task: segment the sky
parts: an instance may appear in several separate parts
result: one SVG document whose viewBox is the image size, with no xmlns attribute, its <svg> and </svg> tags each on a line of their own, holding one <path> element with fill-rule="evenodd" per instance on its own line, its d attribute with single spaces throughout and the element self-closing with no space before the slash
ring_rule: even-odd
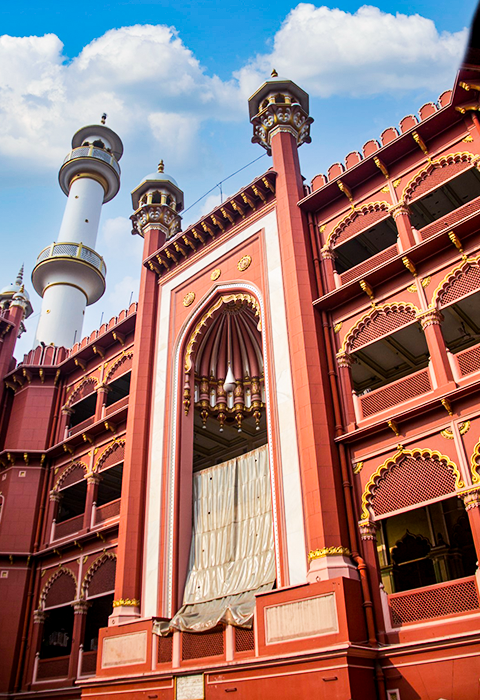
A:
<svg viewBox="0 0 480 700">
<path fill-rule="evenodd" d="M 0 193 L 2 252 L 0 256 L 0 288 L 13 281 L 20 266 L 25 263 L 25 282 L 35 310 L 15 351 L 18 360 L 32 346 L 41 303 L 29 279 L 39 251 L 57 239 L 66 200 L 58 185 L 58 171 L 76 130 L 86 124 L 99 122 L 102 112 L 108 113 L 107 125 L 118 133 L 124 142 L 121 191 L 103 210 L 96 248 L 107 264 L 107 289 L 103 298 L 86 310 L 84 336 L 137 298 L 143 240 L 130 234 L 131 192 L 147 173 L 154 172 L 160 159 L 185 193 L 184 228 L 271 166 L 271 160 L 258 145 L 251 144 L 247 99 L 275 68 L 279 74 L 292 79 L 310 94 L 311 142 L 300 149 L 301 168 L 307 181 L 387 129 L 452 87 L 463 53 L 476 4 L 473 0 L 398 0 L 365 5 L 348 1 L 320 4 L 245 0 L 241 3 L 147 0 L 73 3 L 25 0 L 21 3 L 3 3 L 0 12 Z M 210 189 L 214 190 L 194 206 L 190 206 Z"/>
</svg>

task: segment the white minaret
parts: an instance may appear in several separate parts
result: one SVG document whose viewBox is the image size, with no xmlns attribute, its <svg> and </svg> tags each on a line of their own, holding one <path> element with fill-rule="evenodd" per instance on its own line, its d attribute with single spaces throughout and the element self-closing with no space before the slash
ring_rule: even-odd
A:
<svg viewBox="0 0 480 700">
<path fill-rule="evenodd" d="M 97 301 L 104 294 L 106 267 L 103 259 L 94 249 L 97 235 L 102 204 L 114 198 L 120 188 L 120 168 L 118 163 L 123 153 L 123 145 L 117 134 L 104 125 L 105 114 L 100 125 L 85 126 L 74 135 L 72 141 L 72 151 L 67 155 L 59 172 L 59 181 L 61 188 L 68 198 L 57 241 L 41 251 L 32 274 L 32 282 L 37 293 L 43 297 L 41 312 L 36 333 L 35 345 L 42 343 L 69 347 L 81 339 L 85 307 Z"/>
</svg>

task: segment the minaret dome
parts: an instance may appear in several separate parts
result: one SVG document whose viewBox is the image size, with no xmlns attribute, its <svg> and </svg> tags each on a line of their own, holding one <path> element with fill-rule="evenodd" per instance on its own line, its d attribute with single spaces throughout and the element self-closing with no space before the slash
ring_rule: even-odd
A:
<svg viewBox="0 0 480 700">
<path fill-rule="evenodd" d="M 134 213 L 131 218 L 133 225 L 132 233 L 144 236 L 146 226 L 161 230 L 165 235 L 166 240 L 172 237 L 180 230 L 181 222 L 180 212 L 184 209 L 184 194 L 173 177 L 164 172 L 164 164 L 162 159 L 158 166 L 157 172 L 147 175 L 142 181 L 132 192 L 132 202 Z"/>
</svg>

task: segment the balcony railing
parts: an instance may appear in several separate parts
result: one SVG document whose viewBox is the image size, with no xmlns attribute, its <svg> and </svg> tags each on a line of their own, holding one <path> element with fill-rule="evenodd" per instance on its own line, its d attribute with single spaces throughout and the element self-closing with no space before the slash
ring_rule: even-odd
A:
<svg viewBox="0 0 480 700">
<path fill-rule="evenodd" d="M 93 415 L 88 418 L 72 427 L 68 431 L 68 435 L 69 437 L 80 432 L 82 432 L 95 422 L 95 415 Z"/>
<path fill-rule="evenodd" d="M 102 257 L 92 249 L 80 243 L 72 242 L 61 242 L 54 243 L 42 250 L 37 259 L 36 265 L 48 259 L 61 257 L 62 258 L 68 258 L 77 259 L 88 263 L 101 272 L 104 277 L 106 273 L 106 266 Z"/>
<path fill-rule="evenodd" d="M 94 523 L 99 524 L 111 518 L 119 516 L 120 510 L 121 499 L 120 498 L 105 504 L 101 506 L 96 507 L 95 512 Z"/>
<path fill-rule="evenodd" d="M 373 269 L 387 262 L 398 254 L 398 249 L 396 244 L 395 244 L 383 250 L 341 274 L 340 277 L 341 283 L 344 284 L 356 278 L 364 275 Z"/>
<path fill-rule="evenodd" d="M 81 652 L 81 657 L 79 667 L 79 675 L 95 675 L 96 670 L 97 656 L 97 651 L 84 652 L 82 647 Z"/>
<path fill-rule="evenodd" d="M 389 595 L 388 599 L 392 625 L 396 627 L 420 621 L 478 609 L 479 604 L 475 581 L 475 577 L 471 576 L 404 592 Z"/>
<path fill-rule="evenodd" d="M 77 532 L 83 528 L 84 514 L 79 515 L 59 523 L 55 523 L 53 539 L 57 540 Z"/>
<path fill-rule="evenodd" d="M 64 159 L 63 164 L 79 158 L 90 157 L 104 162 L 110 165 L 119 176 L 120 174 L 120 167 L 114 156 L 106 150 L 92 146 L 81 146 L 71 151 Z"/>
<path fill-rule="evenodd" d="M 368 417 L 428 392 L 432 390 L 429 370 L 426 368 L 360 396 L 354 395 L 354 405 L 357 422 Z"/>
<path fill-rule="evenodd" d="M 70 656 L 66 654 L 66 656 L 43 659 L 37 658 L 35 666 L 33 682 L 49 679 L 64 678 L 68 677 L 68 672 Z"/>
<path fill-rule="evenodd" d="M 480 344 L 479 344 L 462 351 L 453 356 L 454 360 L 457 363 L 460 377 L 463 377 L 476 372 L 480 371 Z"/>
</svg>

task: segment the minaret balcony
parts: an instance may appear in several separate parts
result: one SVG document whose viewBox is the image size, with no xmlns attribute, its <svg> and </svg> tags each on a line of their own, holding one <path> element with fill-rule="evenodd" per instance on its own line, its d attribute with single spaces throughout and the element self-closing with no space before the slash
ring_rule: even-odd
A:
<svg viewBox="0 0 480 700">
<path fill-rule="evenodd" d="M 38 294 L 43 295 L 44 289 L 53 284 L 69 284 L 79 287 L 84 292 L 90 305 L 101 297 L 105 289 L 106 266 L 104 260 L 97 252 L 81 243 L 71 242 L 58 242 L 50 245 L 39 253 L 35 267 L 32 273 L 32 282 Z"/>
<path fill-rule="evenodd" d="M 95 179 L 95 176 L 100 177 L 105 190 L 105 195 L 104 202 L 108 202 L 117 194 L 120 184 L 120 177 L 121 171 L 117 160 L 113 154 L 107 150 L 91 145 L 85 145 L 73 149 L 65 158 L 59 173 L 59 182 L 64 193 L 68 195 L 71 182 L 74 177 L 80 175 L 88 176 L 90 173 Z"/>
</svg>

